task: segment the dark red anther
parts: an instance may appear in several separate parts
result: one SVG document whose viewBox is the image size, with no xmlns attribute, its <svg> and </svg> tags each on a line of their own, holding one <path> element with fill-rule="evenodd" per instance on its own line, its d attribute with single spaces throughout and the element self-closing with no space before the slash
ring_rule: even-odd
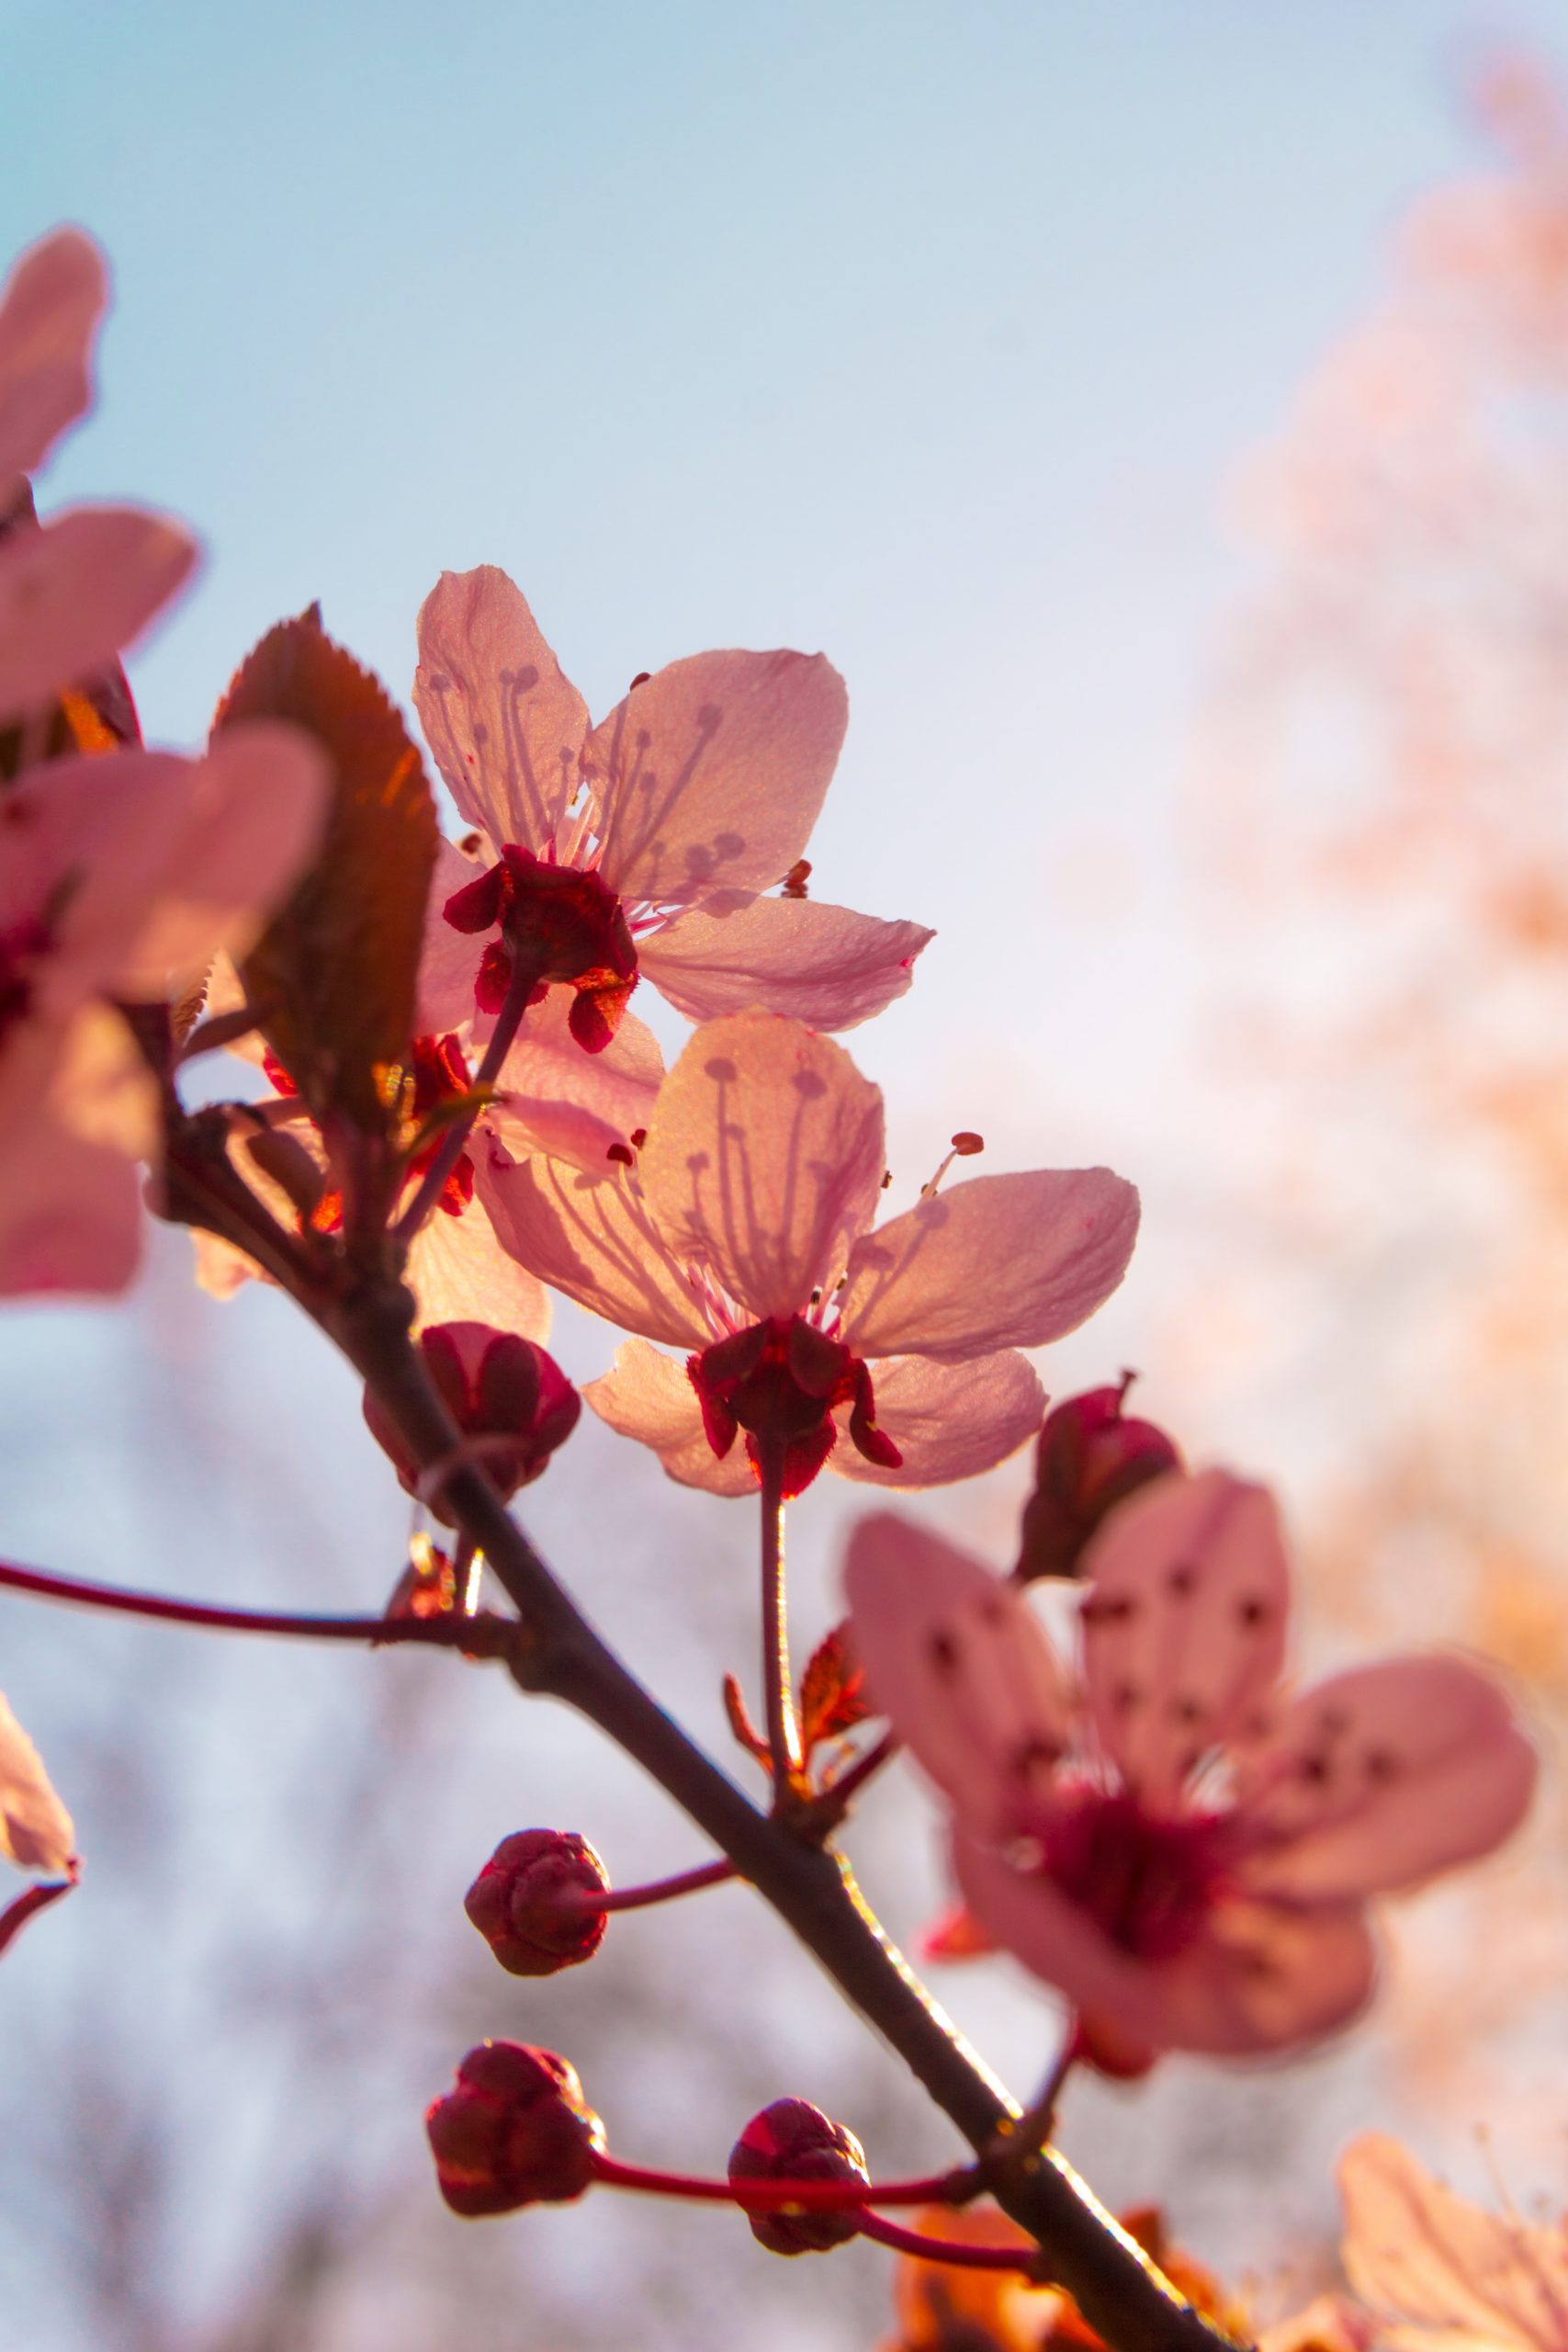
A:
<svg viewBox="0 0 1568 2352">
<path fill-rule="evenodd" d="M 1021 1582 L 1045 1576 L 1069 1577 L 1077 1573 L 1080 1558 L 1091 1537 L 1116 1505 L 1149 1481 L 1180 1466 L 1180 1453 L 1169 1437 L 1152 1423 L 1124 1416 L 1123 1404 L 1133 1375 L 1129 1373 L 1119 1385 L 1092 1390 L 1064 1401 L 1046 1416 L 1035 1449 L 1035 1489 L 1023 1511 L 1020 1557 L 1013 1574 Z"/>
<path fill-rule="evenodd" d="M 603 2126 L 585 2100 L 578 2075 L 568 2061 L 546 2050 L 504 2041 L 485 2042 L 468 2052 L 458 2066 L 453 2089 L 428 2109 L 425 2122 L 442 2195 L 453 2211 L 468 2218 L 509 2212 L 536 2202 L 570 2202 L 581 2196 L 593 2178 L 595 2155 L 604 2144 Z"/>
<path fill-rule="evenodd" d="M 506 1498 L 541 1476 L 552 1454 L 574 1430 L 581 1409 L 580 1395 L 547 1351 L 524 1338 L 476 1323 L 461 1322 L 429 1327 L 417 1341 L 427 1370 L 464 1438 L 476 1441 L 476 1454 L 500 1492 Z M 394 1464 L 405 1491 L 423 1500 L 446 1524 L 456 1524 L 440 1493 L 424 1494 L 419 1467 L 404 1451 L 397 1429 L 367 1388 L 363 1408 L 367 1426 Z"/>
<path fill-rule="evenodd" d="M 783 1463 L 783 1496 L 787 1498 L 803 1492 L 821 1469 L 839 1435 L 833 1408 L 850 1405 L 849 1435 L 863 1456 L 882 1467 L 897 1468 L 903 1457 L 876 1424 L 870 1369 L 844 1345 L 798 1316 L 772 1317 L 729 1336 L 688 1359 L 687 1372 L 700 1402 L 707 1441 L 719 1459 L 728 1454 L 739 1430 L 746 1430 L 748 1457 L 759 1471 L 762 1444 L 778 1448 Z"/>
<path fill-rule="evenodd" d="M 502 938 L 487 944 L 476 981 L 476 1003 L 485 1013 L 498 1013 L 506 999 L 518 961 L 532 978 L 536 994 L 548 983 L 570 984 L 575 992 L 568 1023 L 579 1045 L 591 1053 L 604 1050 L 615 1034 L 638 975 L 637 953 L 619 898 L 595 872 L 555 865 L 515 844 L 507 844 L 495 865 L 452 895 L 443 906 L 444 919 L 460 933 L 479 933 L 499 925 Z"/>
<path fill-rule="evenodd" d="M 730 2152 L 727 2171 L 731 2182 L 762 2179 L 818 2180 L 869 2184 L 870 2177 L 859 2138 L 806 2100 L 788 2098 L 774 2101 L 751 2119 Z M 754 2237 L 768 2250 L 785 2256 L 827 2251 L 848 2241 L 860 2232 L 854 2212 L 777 2212 L 748 2215 Z"/>
<path fill-rule="evenodd" d="M 606 1912 L 591 1901 L 609 1892 L 607 1873 L 593 1849 L 580 1834 L 532 1828 L 503 1839 L 467 1893 L 464 1909 L 503 1968 L 518 1976 L 547 1976 L 590 1960 L 599 1948 L 606 1925 Z"/>
</svg>

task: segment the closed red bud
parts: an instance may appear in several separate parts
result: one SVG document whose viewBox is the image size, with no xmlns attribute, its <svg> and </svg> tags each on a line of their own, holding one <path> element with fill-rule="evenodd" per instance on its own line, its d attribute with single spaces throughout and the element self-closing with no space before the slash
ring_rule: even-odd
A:
<svg viewBox="0 0 1568 2352">
<path fill-rule="evenodd" d="M 503 1498 L 541 1476 L 552 1453 L 573 1430 L 581 1412 L 581 1396 L 551 1357 L 533 1341 L 479 1323 L 457 1322 L 429 1327 L 418 1339 L 425 1367 L 464 1438 L 481 1442 L 477 1456 Z M 392 1461 L 406 1492 L 420 1495 L 419 1470 L 403 1451 L 395 1428 L 367 1390 L 364 1401 L 364 1415 L 372 1433 Z M 455 1523 L 441 1494 L 423 1497 L 434 1515 L 449 1525 Z"/>
<path fill-rule="evenodd" d="M 870 2185 L 863 2148 L 854 2134 L 804 2099 L 786 2098 L 774 2101 L 751 2119 L 730 2152 L 727 2172 L 731 2182 L 754 2179 L 832 2180 Z M 785 2256 L 828 2251 L 859 2233 L 853 2211 L 797 2213 L 775 2211 L 748 2215 L 753 2236 L 768 2250 Z"/>
<path fill-rule="evenodd" d="M 459 2065 L 452 2090 L 428 2109 L 425 2120 L 442 2196 L 453 2211 L 468 2218 L 509 2212 L 533 2203 L 570 2201 L 580 2197 L 593 2180 L 594 2156 L 604 2146 L 603 2126 L 585 2102 L 580 2080 L 570 2064 L 552 2052 L 509 2041 L 487 2041 L 468 2052 Z"/>
<path fill-rule="evenodd" d="M 1047 1415 L 1035 1447 L 1035 1489 L 1024 1510 L 1016 1579 L 1076 1576 L 1085 1546 L 1115 1506 L 1149 1481 L 1180 1466 L 1181 1457 L 1174 1442 L 1154 1424 L 1125 1416 L 1122 1408 L 1133 1375 L 1127 1374 L 1120 1385 L 1096 1389 L 1067 1399 Z"/>
<path fill-rule="evenodd" d="M 603 1896 L 610 1884 L 602 1861 L 586 1839 L 575 1833 L 533 1828 L 504 1838 L 467 1893 L 464 1909 L 503 1968 L 519 1976 L 547 1976 L 591 1959 L 604 1938 L 607 1913 L 578 1898 Z"/>
</svg>

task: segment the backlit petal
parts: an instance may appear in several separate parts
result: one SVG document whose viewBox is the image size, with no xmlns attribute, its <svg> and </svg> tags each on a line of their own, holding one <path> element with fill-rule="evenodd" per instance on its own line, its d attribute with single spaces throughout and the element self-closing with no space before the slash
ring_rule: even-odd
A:
<svg viewBox="0 0 1568 2352">
<path fill-rule="evenodd" d="M 62 431 L 85 411 L 91 392 L 89 371 L 92 344 L 107 293 L 105 266 L 97 247 L 79 231 L 62 227 L 21 255 L 0 294 L 0 509 L 9 504 L 18 476 L 34 473 Z"/>
<path fill-rule="evenodd" d="M 716 1455 L 705 1434 L 700 1406 L 682 1363 L 637 1340 L 632 1340 L 618 1351 L 611 1372 L 583 1387 L 582 1396 L 610 1428 L 653 1448 L 668 1475 L 680 1483 L 724 1496 L 755 1496 L 759 1487 L 741 1437 L 723 1458 Z"/>
<path fill-rule="evenodd" d="M 577 790 L 589 716 L 581 697 L 566 680 L 524 596 L 503 571 L 491 565 L 462 573 L 444 572 L 422 608 L 418 624 L 419 661 L 413 689 L 415 707 L 436 764 L 465 819 L 483 831 L 495 849 L 513 842 L 542 854 Z"/>
<path fill-rule="evenodd" d="M 417 1301 L 416 1330 L 446 1322 L 479 1323 L 545 1345 L 549 1335 L 553 1307 L 542 1283 L 502 1248 L 492 1223 L 489 1206 L 494 1180 L 482 1151 L 475 1163 L 475 1194 L 459 1215 L 450 1216 L 437 1207 L 416 1235 L 410 1250 L 406 1275 Z"/>
<path fill-rule="evenodd" d="M 195 544 L 181 527 L 158 515 L 130 508 L 82 508 L 60 515 L 43 526 L 23 522 L 0 542 L 0 724 L 42 705 L 59 689 L 85 678 L 129 645 L 179 587 L 195 560 Z"/>
<path fill-rule="evenodd" d="M 0 1693 L 0 1854 L 21 1868 L 55 1874 L 65 1871 L 75 1850 L 72 1819 L 51 1784 L 37 1748 L 23 1729 L 4 1697 Z"/>
<path fill-rule="evenodd" d="M 596 1179 L 565 1164 L 540 1157 L 514 1165 L 499 1147 L 492 1147 L 485 1193 L 502 1246 L 539 1277 L 585 1307 L 626 1329 L 689 1350 L 706 1345 L 713 1334 L 680 1268 L 654 1231 L 635 1183 L 617 1173 Z"/>
<path fill-rule="evenodd" d="M 859 1452 L 847 1436 L 849 1407 L 839 1408 L 840 1433 L 828 1466 L 847 1477 L 874 1484 L 914 1487 L 942 1485 L 978 1475 L 1004 1460 L 1038 1430 L 1045 1406 L 1044 1393 L 1032 1365 L 1016 1351 L 1000 1351 L 955 1367 L 916 1357 L 876 1360 L 872 1365 L 877 1426 L 901 1452 L 902 1463 L 897 1469 L 881 1469 Z"/>
<path fill-rule="evenodd" d="M 664 1073 L 662 1056 L 651 1031 L 631 1012 L 623 1013 L 611 1043 L 599 1054 L 587 1055 L 570 1033 L 568 1020 L 575 991 L 569 987 L 552 987 L 540 1003 L 528 1009 L 519 1038 L 508 1053 L 497 1079 L 498 1096 L 485 1121 L 514 1158 L 536 1150 L 597 1176 L 609 1173 L 611 1148 L 627 1150 L 632 1134 L 649 1128 Z"/>
<path fill-rule="evenodd" d="M 823 656 L 722 650 L 677 661 L 633 690 L 593 732 L 586 755 L 600 811 L 603 872 L 607 884 L 625 898 L 694 906 L 718 890 L 760 891 L 782 881 L 806 845 L 835 767 L 848 718 L 844 682 Z"/>
<path fill-rule="evenodd" d="M 1559 2352 L 1568 2334 L 1568 2244 L 1561 2228 L 1534 2227 L 1513 2215 L 1493 2215 L 1457 2196 L 1431 2176 L 1393 2138 L 1369 2132 L 1354 2141 L 1339 2161 L 1338 2178 L 1347 2218 L 1342 2259 L 1354 2290 L 1379 2312 L 1410 2324 L 1393 2340 L 1456 2352 Z"/>
<path fill-rule="evenodd" d="M 660 1091 L 639 1170 L 645 1193 L 671 1253 L 710 1265 L 731 1295 L 758 1318 L 807 1307 L 813 1287 L 831 1283 L 841 1268 L 851 1241 L 869 1220 L 885 1168 L 882 1097 L 833 1043 L 771 1012 L 752 1012 L 703 1025 L 691 1038 Z"/>
<path fill-rule="evenodd" d="M 1076 1329 L 1119 1284 L 1132 1251 L 1139 1217 L 1136 1190 L 1105 1169 L 1074 1171 L 1034 1171 L 982 1177 L 955 1184 L 861 1238 L 852 1253 L 843 1314 L 844 1334 L 861 1355 L 919 1353 L 954 1363 L 998 1349 L 1042 1345 Z"/>
<path fill-rule="evenodd" d="M 909 988 L 915 959 L 935 933 L 912 922 L 888 922 L 815 901 L 764 897 L 729 913 L 687 912 L 639 943 L 639 958 L 644 976 L 687 1018 L 699 1022 L 758 1005 L 829 1031 L 848 1029 L 874 1016 Z"/>
</svg>

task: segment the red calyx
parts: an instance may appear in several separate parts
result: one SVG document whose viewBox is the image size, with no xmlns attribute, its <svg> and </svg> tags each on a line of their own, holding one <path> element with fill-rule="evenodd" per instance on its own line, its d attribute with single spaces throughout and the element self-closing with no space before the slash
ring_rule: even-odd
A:
<svg viewBox="0 0 1568 2352">
<path fill-rule="evenodd" d="M 576 991 L 568 1023 L 579 1045 L 592 1054 L 603 1050 L 613 1038 L 637 976 L 637 953 L 619 898 L 594 872 L 553 865 L 517 844 L 507 844 L 496 865 L 446 900 L 444 919 L 462 933 L 479 933 L 500 925 L 502 938 L 487 945 L 475 983 L 478 1009 L 493 1016 L 502 1009 L 517 959 L 536 978 L 538 994 L 547 983 L 570 984 Z"/>
<path fill-rule="evenodd" d="M 585 2101 L 579 2077 L 568 2061 L 548 2051 L 505 2041 L 487 2041 L 468 2052 L 458 2066 L 453 2089 L 430 2106 L 424 2120 L 442 2195 L 451 2209 L 466 2218 L 499 2214 L 535 2203 L 573 2201 L 592 2181 L 595 2155 L 604 2144 L 603 2125 Z"/>
<path fill-rule="evenodd" d="M 464 1909 L 503 1968 L 519 1976 L 547 1976 L 591 1959 L 604 1938 L 607 1913 L 579 1901 L 563 1904 L 559 1897 L 596 1897 L 607 1893 L 609 1882 L 602 1861 L 587 1840 L 577 1834 L 535 1828 L 504 1838 L 467 1893 Z"/>
<path fill-rule="evenodd" d="M 688 1358 L 687 1372 L 701 1406 L 705 1433 L 716 1457 L 726 1457 L 739 1429 L 747 1432 L 747 1454 L 760 1476 L 763 1444 L 781 1450 L 783 1464 L 782 1495 L 786 1498 L 802 1493 L 821 1469 L 839 1434 L 832 1408 L 850 1404 L 849 1435 L 864 1457 L 881 1467 L 897 1468 L 903 1456 L 876 1423 L 870 1368 L 845 1346 L 797 1316 L 767 1318 Z"/>
<path fill-rule="evenodd" d="M 445 1103 L 468 1094 L 472 1083 L 467 1058 L 456 1035 L 417 1036 L 411 1045 L 408 1069 L 412 1084 L 412 1117 L 417 1130 Z M 473 1196 L 475 1182 L 473 1161 L 466 1151 L 458 1157 L 445 1182 L 436 1204 L 447 1215 L 460 1215 Z M 439 1152 L 446 1136 L 439 1127 L 410 1159 L 407 1173 L 412 1180 L 422 1175 Z"/>
<path fill-rule="evenodd" d="M 0 1037 L 27 1015 L 32 1003 L 33 989 L 30 967 L 51 948 L 52 937 L 46 924 L 30 918 L 0 933 Z"/>
<path fill-rule="evenodd" d="M 760 2179 L 828 2180 L 871 2185 L 864 2152 L 856 2136 L 806 2100 L 788 2098 L 774 2101 L 751 2119 L 730 2152 L 727 2170 L 731 2182 Z M 753 2235 L 766 2249 L 786 2256 L 829 2250 L 859 2234 L 859 2222 L 853 2211 L 808 2213 L 753 2213 L 747 2215 Z"/>
<path fill-rule="evenodd" d="M 464 1437 L 489 1441 L 483 1454 L 485 1470 L 504 1498 L 536 1479 L 575 1427 L 581 1413 L 580 1395 L 547 1351 L 530 1340 L 479 1323 L 457 1322 L 427 1328 L 418 1341 L 428 1372 Z M 403 1450 L 394 1425 L 367 1389 L 363 1408 L 367 1426 L 394 1464 L 404 1490 L 416 1497 L 421 1493 L 419 1469 Z M 441 1496 L 428 1498 L 431 1510 L 447 1524 L 455 1524 Z"/>
<path fill-rule="evenodd" d="M 1034 1491 L 1025 1508 L 1015 1577 L 1021 1582 L 1045 1576 L 1074 1577 L 1088 1543 L 1115 1506 L 1149 1481 L 1180 1465 L 1181 1457 L 1173 1441 L 1153 1423 L 1124 1416 L 1123 1406 L 1133 1375 L 1128 1374 L 1119 1385 L 1092 1390 L 1064 1401 L 1047 1415 L 1036 1443 Z"/>
</svg>

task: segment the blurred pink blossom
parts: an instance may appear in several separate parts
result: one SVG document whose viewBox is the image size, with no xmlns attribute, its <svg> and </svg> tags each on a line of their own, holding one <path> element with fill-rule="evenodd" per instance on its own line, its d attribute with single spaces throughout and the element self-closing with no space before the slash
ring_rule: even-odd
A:
<svg viewBox="0 0 1568 2352">
<path fill-rule="evenodd" d="M 1339 2181 L 1347 2219 L 1342 2259 L 1355 2291 L 1384 2319 L 1377 2337 L 1401 2352 L 1560 2352 L 1568 2336 L 1568 2229 L 1529 2223 L 1512 2212 L 1495 2216 L 1464 2200 L 1432 2177 L 1402 2145 L 1385 2135 L 1367 2133 L 1352 2143 L 1339 2163 Z"/>
</svg>

